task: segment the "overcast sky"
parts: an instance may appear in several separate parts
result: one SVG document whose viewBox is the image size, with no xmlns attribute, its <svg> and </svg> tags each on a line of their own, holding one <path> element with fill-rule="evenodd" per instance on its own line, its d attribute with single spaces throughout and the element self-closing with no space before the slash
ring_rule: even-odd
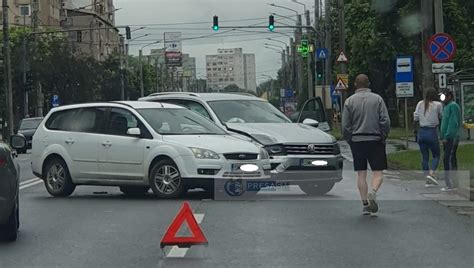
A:
<svg viewBox="0 0 474 268">
<path fill-rule="evenodd" d="M 130 48 L 130 53 L 137 55 L 140 47 L 157 40 L 161 40 L 165 31 L 181 31 L 184 39 L 216 33 L 211 30 L 213 15 L 219 15 L 220 26 L 250 25 L 255 24 L 266 26 L 271 12 L 289 16 L 295 16 L 295 12 L 267 5 L 273 3 L 291 8 L 303 14 L 303 6 L 293 3 L 289 0 L 114 0 L 115 8 L 122 8 L 116 12 L 116 25 L 130 25 L 133 30 L 143 25 L 147 28 L 132 33 L 132 38 L 147 34 L 151 35 L 132 42 Z M 183 41 L 183 53 L 188 53 L 197 60 L 197 72 L 199 77 L 205 77 L 205 55 L 216 53 L 218 48 L 227 48 L 242 47 L 245 53 L 256 53 L 257 81 L 265 80 L 262 74 L 276 77 L 276 73 L 281 65 L 281 55 L 276 51 L 264 48 L 266 42 L 282 46 L 283 44 L 267 40 L 264 38 L 274 38 L 288 43 L 289 37 L 276 33 L 272 33 L 265 29 L 254 29 L 244 30 L 249 32 L 237 31 L 227 32 L 222 28 L 217 35 L 210 37 Z M 309 10 L 313 11 L 314 0 L 300 0 Z M 162 43 L 144 48 L 144 54 L 149 54 L 149 49 L 163 47 Z M 274 32 L 291 33 L 291 29 L 278 29 Z M 294 25 L 293 21 L 285 19 L 280 22 Z M 243 21 L 227 21 L 229 20 L 245 20 Z M 191 24 L 179 24 L 181 23 L 193 23 Z"/>
</svg>

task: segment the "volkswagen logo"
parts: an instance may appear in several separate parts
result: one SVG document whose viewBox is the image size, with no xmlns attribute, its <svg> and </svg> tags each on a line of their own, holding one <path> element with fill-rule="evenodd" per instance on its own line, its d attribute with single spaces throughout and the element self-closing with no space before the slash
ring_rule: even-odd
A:
<svg viewBox="0 0 474 268">
<path fill-rule="evenodd" d="M 247 157 L 246 154 L 240 154 L 238 155 L 239 159 L 245 159 Z"/>
<path fill-rule="evenodd" d="M 309 144 L 307 148 L 308 152 L 313 153 L 315 153 L 316 149 L 316 145 L 314 144 Z"/>
</svg>

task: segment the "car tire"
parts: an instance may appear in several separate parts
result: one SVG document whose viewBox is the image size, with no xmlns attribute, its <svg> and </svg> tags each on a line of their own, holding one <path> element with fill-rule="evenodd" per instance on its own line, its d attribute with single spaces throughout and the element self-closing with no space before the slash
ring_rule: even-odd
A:
<svg viewBox="0 0 474 268">
<path fill-rule="evenodd" d="M 166 159 L 157 162 L 152 168 L 149 177 L 149 183 L 152 190 L 155 195 L 160 198 L 165 199 L 171 199 L 176 198 L 180 196 L 187 190 L 183 179 L 181 178 L 179 170 L 174 162 L 170 160 Z"/>
<path fill-rule="evenodd" d="M 8 220 L 8 221 L 5 225 L 1 226 L 0 227 L 2 240 L 10 242 L 13 242 L 17 240 L 18 233 L 19 219 L 19 209 L 17 206 L 14 211 L 12 211 L 11 215 Z"/>
<path fill-rule="evenodd" d="M 61 159 L 57 158 L 53 158 L 47 163 L 44 174 L 44 180 L 45 186 L 49 194 L 55 197 L 65 197 L 69 196 L 75 191 L 76 185 L 72 182 L 70 174 L 67 166 L 65 162 Z"/>
<path fill-rule="evenodd" d="M 304 192 L 309 195 L 317 195 L 317 196 L 326 194 L 331 191 L 335 184 L 335 182 L 317 182 L 313 183 L 307 183 L 299 184 L 300 189 Z"/>
<path fill-rule="evenodd" d="M 126 195 L 131 196 L 142 196 L 146 195 L 150 188 L 145 186 L 122 186 L 118 188 L 120 188 L 120 191 Z"/>
</svg>

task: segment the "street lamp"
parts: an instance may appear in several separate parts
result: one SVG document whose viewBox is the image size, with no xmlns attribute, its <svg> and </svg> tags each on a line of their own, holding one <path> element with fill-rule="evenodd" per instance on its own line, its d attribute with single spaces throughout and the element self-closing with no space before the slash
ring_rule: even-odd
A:
<svg viewBox="0 0 474 268">
<path fill-rule="evenodd" d="M 132 32 L 138 31 L 146 28 L 145 26 L 142 26 L 138 28 L 131 31 Z"/>
<path fill-rule="evenodd" d="M 298 11 L 295 10 L 284 6 L 279 5 L 272 3 L 268 5 L 270 5 L 271 6 L 280 8 L 295 12 L 297 16 L 298 15 L 299 15 Z"/>
<path fill-rule="evenodd" d="M 153 42 L 143 46 L 141 48 L 139 51 L 139 55 L 140 73 L 140 89 L 141 97 L 144 97 L 144 83 L 143 70 L 142 57 L 142 53 L 143 49 L 149 46 L 160 43 L 162 41 L 160 40 Z"/>
<path fill-rule="evenodd" d="M 292 0 L 293 3 L 301 5 L 304 7 L 304 14 L 306 14 L 306 5 L 305 4 L 300 2 L 296 0 Z"/>
<path fill-rule="evenodd" d="M 267 38 L 267 40 L 268 40 L 281 43 L 281 44 L 285 45 L 286 48 L 287 44 L 287 43 L 280 40 L 275 39 L 271 38 Z"/>
<path fill-rule="evenodd" d="M 277 47 L 283 50 L 287 49 L 286 48 L 286 46 L 284 47 L 279 46 L 279 45 L 268 43 L 264 43 L 265 46 Z"/>
<path fill-rule="evenodd" d="M 283 54 L 283 52 L 279 49 L 273 48 L 275 47 L 264 46 L 264 48 L 265 48 L 277 51 L 278 52 L 281 54 Z"/>
<path fill-rule="evenodd" d="M 144 34 L 140 36 L 134 38 L 128 41 L 129 43 L 133 41 L 141 38 L 146 37 L 150 35 L 149 33 L 145 34 Z"/>
</svg>

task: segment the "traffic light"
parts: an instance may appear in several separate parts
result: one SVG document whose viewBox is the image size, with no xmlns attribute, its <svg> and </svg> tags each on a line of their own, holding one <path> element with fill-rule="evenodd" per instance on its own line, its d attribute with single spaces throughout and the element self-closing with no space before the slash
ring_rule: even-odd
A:
<svg viewBox="0 0 474 268">
<path fill-rule="evenodd" d="M 131 30 L 129 26 L 128 26 L 124 29 L 126 29 L 126 39 L 129 40 L 131 39 Z"/>
<path fill-rule="evenodd" d="M 275 27 L 274 22 L 274 17 L 275 16 L 271 15 L 269 17 L 269 23 L 268 28 L 270 31 L 274 31 Z"/>
<path fill-rule="evenodd" d="M 213 27 L 212 27 L 214 31 L 218 31 L 219 29 L 218 16 L 214 16 L 213 19 Z"/>
<path fill-rule="evenodd" d="M 318 62 L 317 60 L 316 67 L 317 79 L 320 80 L 323 78 L 323 74 L 324 68 L 323 61 L 319 60 Z"/>
<path fill-rule="evenodd" d="M 310 51 L 308 40 L 301 40 L 301 44 L 299 45 L 297 49 L 300 54 L 301 52 L 302 57 L 307 57 Z"/>
</svg>

